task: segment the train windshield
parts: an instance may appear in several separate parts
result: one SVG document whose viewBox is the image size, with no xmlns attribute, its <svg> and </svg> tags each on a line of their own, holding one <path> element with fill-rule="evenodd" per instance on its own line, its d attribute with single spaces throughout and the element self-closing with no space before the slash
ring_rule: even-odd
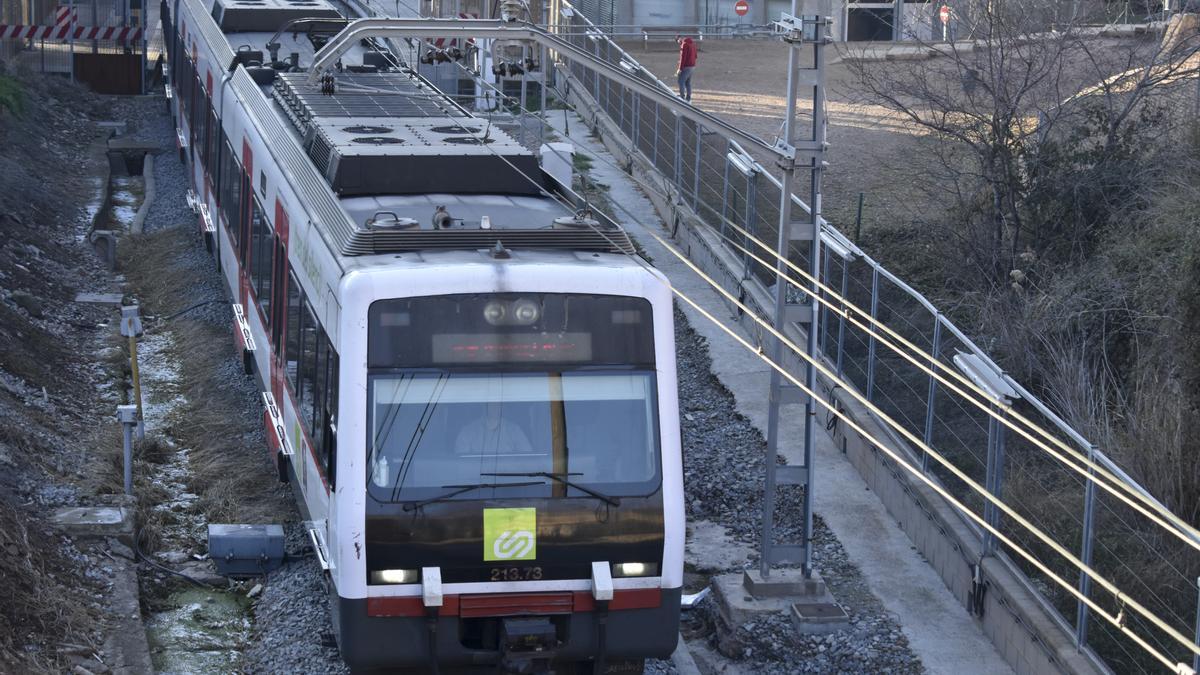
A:
<svg viewBox="0 0 1200 675">
<path fill-rule="evenodd" d="M 466 487 L 454 499 L 586 497 L 590 491 L 613 497 L 652 494 L 661 482 L 651 307 L 644 299 L 613 296 L 553 294 L 472 294 L 377 301 L 370 307 L 368 331 L 368 493 L 379 502 L 410 502 L 441 498 Z"/>
<path fill-rule="evenodd" d="M 371 377 L 371 440 L 368 484 L 371 495 L 384 502 L 426 500 L 466 485 L 491 484 L 501 486 L 464 491 L 459 499 L 583 496 L 588 493 L 555 480 L 531 481 L 527 479 L 548 473 L 567 478 L 570 482 L 612 496 L 649 494 L 657 487 L 659 471 L 653 372 L 415 373 Z"/>
</svg>

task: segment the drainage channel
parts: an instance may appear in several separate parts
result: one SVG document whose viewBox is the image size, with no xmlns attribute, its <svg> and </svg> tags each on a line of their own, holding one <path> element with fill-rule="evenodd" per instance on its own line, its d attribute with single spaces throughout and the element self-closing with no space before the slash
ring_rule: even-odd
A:
<svg viewBox="0 0 1200 675">
<path fill-rule="evenodd" d="M 172 437 L 170 429 L 188 401 L 182 392 L 181 367 L 170 331 L 145 335 L 138 347 L 146 438 L 139 449 L 148 488 L 142 498 L 143 530 L 139 535 L 139 545 L 156 549 L 142 553 L 152 562 L 142 567 L 142 606 L 153 665 L 158 673 L 182 675 L 234 671 L 251 633 L 250 602 L 243 585 L 212 574 L 204 558 L 206 523 L 198 503 L 199 497 L 189 490 L 192 476 L 191 450 Z"/>
<path fill-rule="evenodd" d="M 145 334 L 138 340 L 138 365 L 145 435 L 135 448 L 135 494 L 138 499 L 138 529 L 140 603 L 154 671 L 169 675 L 184 675 L 236 671 L 252 628 L 251 601 L 243 584 L 215 575 L 206 558 L 206 523 L 199 496 L 193 492 L 192 450 L 170 432 L 180 421 L 188 402 L 183 381 L 183 350 L 179 349 L 169 325 L 147 317 Z M 93 231 L 107 231 L 126 241 L 121 246 L 139 246 L 139 242 L 127 239 L 147 191 L 142 173 L 145 151 L 110 151 L 110 174 L 107 195 L 94 209 Z M 127 402 L 136 400 L 131 383 L 127 381 Z"/>
</svg>

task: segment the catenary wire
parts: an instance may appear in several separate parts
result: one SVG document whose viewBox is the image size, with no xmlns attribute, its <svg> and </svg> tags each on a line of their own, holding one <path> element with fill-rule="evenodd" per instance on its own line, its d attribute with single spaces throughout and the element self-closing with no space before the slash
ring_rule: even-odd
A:
<svg viewBox="0 0 1200 675">
<path fill-rule="evenodd" d="M 756 354 L 790 381 L 874 444 L 941 495 L 945 499 L 1000 540 L 1123 632 L 1168 667 L 1175 667 L 1172 662 L 1123 625 L 1121 611 L 1115 617 L 1084 595 L 997 529 L 989 524 L 918 469 L 908 464 L 894 451 L 878 441 L 846 415 L 822 400 L 779 365 L 770 360 L 760 349 L 753 346 L 664 280 L 668 288 L 737 340 L 740 344 Z M 995 505 L 1082 571 L 1088 572 L 1096 583 L 1112 594 L 1124 606 L 1131 607 L 1157 627 L 1192 651 L 1200 653 L 1200 648 L 1081 561 L 1003 502 L 985 490 L 937 452 L 930 448 L 855 391 L 847 389 L 849 393 L 909 440 L 936 459 L 983 497 Z M 670 244 L 648 229 L 648 233 L 716 290 L 732 302 L 795 353 L 803 358 L 834 382 L 841 383 L 839 378 L 799 348 L 700 270 Z M 492 148 L 487 149 L 533 184 L 541 187 L 539 183 Z M 649 264 L 632 254 L 626 254 L 645 267 L 650 268 Z M 637 222 L 637 218 L 621 205 L 614 205 Z M 613 243 L 604 232 L 593 226 L 598 234 Z M 571 209 L 571 204 L 551 194 Z"/>
<path fill-rule="evenodd" d="M 928 485 L 970 519 L 975 521 L 1040 571 L 1116 626 L 1153 656 L 1168 666 L 1173 666 L 1171 661 L 1122 624 L 1120 611 L 1115 617 L 1049 568 L 1034 555 L 977 514 L 932 479 L 904 460 L 898 452 L 889 448 L 845 413 L 836 409 L 767 356 L 760 348 L 753 346 L 703 309 L 694 301 L 663 279 L 663 283 L 673 292 L 754 353 L 829 411 Z M 938 461 L 985 500 L 990 502 L 1078 569 L 1086 573 L 1103 589 L 1111 594 L 1122 606 L 1134 609 L 1156 627 L 1193 652 L 1200 653 L 1199 647 L 1058 543 L 1002 500 L 991 493 L 938 452 L 930 447 L 853 389 L 846 389 L 850 395 L 912 443 Z M 646 232 L 714 289 L 796 354 L 807 361 L 831 381 L 844 385 L 841 379 L 805 352 L 701 270 L 672 245 L 647 227 Z M 547 191 L 536 180 L 492 148 L 484 146 L 495 156 L 533 185 L 569 208 L 574 208 L 566 200 Z M 625 254 L 644 268 L 653 269 L 646 261 L 634 254 Z M 637 217 L 620 204 L 613 204 L 635 222 L 639 222 Z M 597 227 L 589 226 L 599 235 L 615 245 L 609 236 Z"/>
</svg>

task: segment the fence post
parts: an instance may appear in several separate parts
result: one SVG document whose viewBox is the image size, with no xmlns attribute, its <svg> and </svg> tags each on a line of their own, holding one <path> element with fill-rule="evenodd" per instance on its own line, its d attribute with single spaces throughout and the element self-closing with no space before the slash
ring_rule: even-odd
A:
<svg viewBox="0 0 1200 675">
<path fill-rule="evenodd" d="M 651 163 L 656 169 L 662 171 L 659 165 L 658 156 L 660 117 L 661 106 L 654 102 L 653 150 L 652 148 Z"/>
<path fill-rule="evenodd" d="M 640 111 L 639 96 L 636 92 L 632 92 L 631 105 L 631 138 L 633 151 L 639 151 L 640 123 Z"/>
<path fill-rule="evenodd" d="M 758 238 L 755 226 L 756 216 L 756 201 L 757 171 L 746 175 L 746 201 L 744 206 L 745 222 L 744 227 L 750 234 L 743 238 L 744 249 L 750 250 L 752 246 L 751 237 Z M 751 278 L 750 255 L 748 252 L 743 254 L 744 269 L 742 278 L 747 279 Z"/>
<path fill-rule="evenodd" d="M 990 417 L 988 428 L 988 452 L 985 481 L 986 488 L 989 493 L 998 499 L 1002 496 L 1003 469 L 1004 457 L 1004 427 L 994 417 Z M 985 522 L 994 528 L 999 530 L 999 510 L 993 502 L 989 500 L 985 504 L 984 512 Z M 995 553 L 997 539 L 994 533 L 989 530 L 985 533 L 984 555 L 990 555 Z"/>
<path fill-rule="evenodd" d="M 674 183 L 679 196 L 683 196 L 681 187 L 682 179 L 682 118 L 676 114 L 675 117 L 675 136 L 673 166 Z"/>
<path fill-rule="evenodd" d="M 730 163 L 728 154 L 730 145 L 727 141 L 726 153 L 723 157 L 724 164 L 722 204 L 721 215 L 721 233 L 723 239 L 726 234 L 726 223 L 728 220 L 729 193 Z"/>
<path fill-rule="evenodd" d="M 696 131 L 695 136 L 695 145 L 696 149 L 694 163 L 693 192 L 693 208 L 699 216 L 700 208 L 699 193 L 701 170 L 703 130 L 702 126 L 697 123 L 695 126 Z"/>
<path fill-rule="evenodd" d="M 867 400 L 873 402 L 873 398 L 875 375 L 875 366 L 876 340 L 872 330 L 872 335 L 869 336 L 868 343 L 867 386 L 867 390 L 866 394 Z M 872 278 L 870 312 L 871 322 L 874 326 L 874 321 L 877 317 L 879 288 L 879 272 L 877 266 L 872 269 Z"/>
<path fill-rule="evenodd" d="M 1089 467 L 1087 482 L 1085 486 L 1085 497 L 1081 541 L 1081 560 L 1085 566 L 1091 567 L 1094 536 L 1094 518 L 1096 494 L 1093 468 Z M 1075 636 L 1077 650 L 1082 650 L 1086 644 L 1090 614 L 1090 607 L 1080 598 L 1077 605 L 1076 632 Z M 1086 598 L 1090 598 L 1091 579 L 1087 571 L 1081 571 L 1078 587 L 1079 592 Z M 1094 465 L 1096 449 L 1096 445 L 1089 445 L 1087 452 L 1089 461 Z"/>
<path fill-rule="evenodd" d="M 839 320 L 837 344 L 836 366 L 838 378 L 843 380 L 844 341 L 846 317 L 845 315 L 847 302 L 846 301 L 848 289 L 848 276 L 849 260 L 844 259 L 842 266 L 842 279 L 840 293 L 842 300 L 842 312 L 839 316 Z"/>
<path fill-rule="evenodd" d="M 600 78 L 598 73 L 592 70 L 593 90 L 593 98 L 598 107 L 600 104 Z M 600 42 L 599 37 L 593 40 L 595 56 L 597 60 L 601 60 L 600 53 Z"/>
<path fill-rule="evenodd" d="M 928 447 L 932 447 L 932 436 L 933 430 L 935 397 L 937 388 L 936 379 L 932 373 L 929 378 L 928 386 L 927 405 L 923 442 Z M 935 322 L 931 348 L 931 358 L 930 367 L 932 371 L 936 372 L 937 363 L 940 358 L 940 348 L 942 316 L 939 312 L 934 315 Z M 928 473 L 929 455 L 927 451 L 922 451 L 921 468 L 923 473 Z"/>
<path fill-rule="evenodd" d="M 1195 639 L 1194 641 L 1197 646 L 1200 646 L 1200 578 L 1197 578 L 1197 584 L 1198 590 L 1197 609 L 1195 627 Z M 1200 653 L 1193 653 L 1193 671 L 1200 672 Z"/>
<path fill-rule="evenodd" d="M 828 353 L 828 330 L 825 328 L 828 324 L 830 311 L 827 304 L 821 303 L 819 310 L 823 316 L 819 324 L 822 328 L 819 335 L 820 343 L 820 350 L 823 357 Z M 827 287 L 829 281 L 828 277 L 830 268 L 830 252 L 828 247 L 822 247 L 823 257 L 821 270 L 823 275 L 823 284 Z M 828 300 L 828 293 L 821 289 L 820 293 Z M 817 308 L 818 303 L 814 299 L 813 302 L 814 311 L 818 311 Z"/>
</svg>

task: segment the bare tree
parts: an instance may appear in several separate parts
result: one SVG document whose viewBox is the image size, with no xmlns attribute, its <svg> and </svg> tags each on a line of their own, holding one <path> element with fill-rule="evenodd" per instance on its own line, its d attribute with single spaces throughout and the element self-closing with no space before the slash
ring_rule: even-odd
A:
<svg viewBox="0 0 1200 675">
<path fill-rule="evenodd" d="M 882 62 L 856 58 L 852 49 L 847 50 L 851 67 L 869 101 L 887 107 L 926 131 L 936 143 L 930 151 L 940 162 L 955 199 L 955 222 L 948 234 L 961 242 L 981 281 L 994 286 L 1006 285 L 1013 271 L 1026 266 L 1020 258 L 1070 260 L 1085 254 L 1105 207 L 1124 185 L 1132 128 L 1149 126 L 1148 103 L 1162 85 L 1196 73 L 1198 40 L 1194 33 L 1163 42 L 1154 33 L 1133 37 L 1109 37 L 1101 29 L 1084 27 L 1074 11 L 1078 4 L 1045 0 L 969 0 L 955 4 L 959 20 L 970 27 L 971 41 L 947 43 L 914 43 L 935 56 L 927 60 Z"/>
</svg>

